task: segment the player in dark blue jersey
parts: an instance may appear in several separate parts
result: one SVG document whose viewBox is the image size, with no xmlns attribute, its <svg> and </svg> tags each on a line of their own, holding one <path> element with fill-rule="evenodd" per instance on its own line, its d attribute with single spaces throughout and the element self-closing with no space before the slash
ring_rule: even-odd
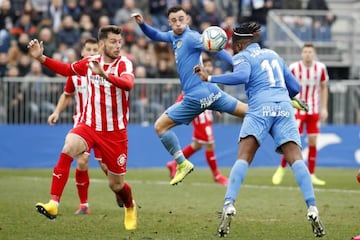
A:
<svg viewBox="0 0 360 240">
<path fill-rule="evenodd" d="M 245 104 L 221 90 L 216 83 L 204 82 L 195 74 L 193 74 L 193 67 L 201 63 L 201 55 L 202 51 L 206 51 L 203 46 L 201 40 L 201 34 L 189 28 L 189 17 L 183 8 L 178 6 L 168 9 L 168 19 L 171 30 L 166 32 L 159 31 L 153 28 L 144 22 L 142 15 L 136 13 L 132 15 L 146 36 L 155 41 L 169 42 L 172 46 L 175 54 L 175 59 L 184 97 L 183 101 L 176 103 L 170 107 L 159 117 L 155 123 L 155 130 L 164 146 L 177 162 L 177 170 L 175 176 L 169 183 L 175 185 L 183 180 L 194 168 L 193 164 L 184 157 L 179 141 L 177 137 L 171 128 L 177 125 L 184 124 L 189 124 L 194 118 L 207 109 L 228 113 L 242 118 L 247 110 L 247 104 Z M 231 64 L 232 60 L 231 56 L 225 49 L 216 53 L 218 57 Z"/>
<path fill-rule="evenodd" d="M 300 86 L 280 56 L 272 50 L 263 48 L 257 43 L 260 39 L 260 26 L 255 23 L 244 23 L 235 29 L 232 37 L 233 59 L 234 72 L 210 77 L 203 67 L 196 66 L 196 71 L 203 81 L 232 85 L 245 84 L 249 107 L 240 131 L 238 157 L 231 170 L 225 198 L 221 220 L 218 229 L 219 236 L 224 238 L 229 232 L 231 219 L 237 213 L 234 204 L 249 167 L 258 149 L 269 133 L 274 140 L 277 152 L 284 154 L 287 161 L 291 167 L 308 209 L 307 216 L 316 237 L 321 237 L 325 235 L 325 230 L 320 220 L 318 210 L 316 206 L 315 196 L 309 171 L 305 164 L 301 151 L 301 142 L 290 97 L 294 96 L 300 91 Z"/>
</svg>

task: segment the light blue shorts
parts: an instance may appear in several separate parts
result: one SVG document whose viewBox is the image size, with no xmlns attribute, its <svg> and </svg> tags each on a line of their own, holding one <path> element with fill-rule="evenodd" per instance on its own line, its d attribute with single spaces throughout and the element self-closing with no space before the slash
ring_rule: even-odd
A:
<svg viewBox="0 0 360 240">
<path fill-rule="evenodd" d="M 238 101 L 236 98 L 221 90 L 216 84 L 203 82 L 206 83 L 197 87 L 190 92 L 184 93 L 184 97 L 182 101 L 174 104 L 168 108 L 165 112 L 177 125 L 182 124 L 188 125 L 194 118 L 207 109 L 213 110 L 221 112 L 225 112 L 231 114 L 234 112 Z"/>
<path fill-rule="evenodd" d="M 250 135 L 255 136 L 260 146 L 263 142 L 269 133 L 274 140 L 276 148 L 276 152 L 282 153 L 280 146 L 285 143 L 292 141 L 301 147 L 301 140 L 294 114 L 294 110 L 290 102 L 283 102 L 271 103 L 272 102 L 262 104 L 256 107 L 251 106 L 245 116 L 240 132 L 239 140 Z"/>
</svg>

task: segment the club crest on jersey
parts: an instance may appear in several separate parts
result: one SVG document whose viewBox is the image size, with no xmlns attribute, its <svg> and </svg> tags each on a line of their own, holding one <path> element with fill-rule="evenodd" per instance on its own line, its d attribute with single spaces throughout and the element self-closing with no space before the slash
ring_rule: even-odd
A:
<svg viewBox="0 0 360 240">
<path fill-rule="evenodd" d="M 177 48 L 181 48 L 182 44 L 182 40 L 179 40 L 177 43 Z"/>
<path fill-rule="evenodd" d="M 125 154 L 121 154 L 118 158 L 117 160 L 117 164 L 120 166 L 123 166 L 125 164 L 126 160 L 126 155 Z"/>
</svg>

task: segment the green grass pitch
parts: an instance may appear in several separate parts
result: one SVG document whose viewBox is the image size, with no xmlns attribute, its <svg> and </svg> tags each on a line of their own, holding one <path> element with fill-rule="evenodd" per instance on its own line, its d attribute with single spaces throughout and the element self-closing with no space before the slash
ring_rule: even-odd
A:
<svg viewBox="0 0 360 240">
<path fill-rule="evenodd" d="M 78 206 L 78 199 L 74 179 L 74 172 L 73 168 L 62 198 L 57 219 L 52 221 L 37 213 L 35 209 L 36 202 L 48 202 L 52 169 L 0 169 L 0 240 L 83 240 L 87 239 L 150 240 L 187 240 L 197 239 L 204 240 L 219 239 L 216 233 L 217 226 L 219 222 L 218 213 L 221 209 L 226 188 L 213 182 L 209 170 L 205 168 L 197 168 L 179 186 L 170 186 L 167 169 L 129 169 L 126 178 L 133 188 L 133 193 L 138 206 L 138 230 L 130 232 L 125 230 L 123 224 L 123 209 L 118 208 L 113 193 L 109 190 L 106 178 L 99 169 L 90 169 L 91 179 L 89 197 L 91 215 L 77 217 L 74 213 Z M 302 240 L 315 239 L 306 218 L 306 208 L 291 171 L 288 167 L 284 182 L 279 186 L 273 186 L 270 179 L 276 168 L 250 168 L 247 177 L 241 189 L 236 203 L 237 213 L 232 222 L 230 232 L 226 239 L 257 240 Z M 317 167 L 317 176 L 327 181 L 327 186 L 315 187 L 318 208 L 328 234 L 322 239 L 333 240 L 349 240 L 356 235 L 360 235 L 360 185 L 356 181 L 356 169 L 324 168 Z M 229 168 L 222 168 L 224 174 L 229 175 Z"/>
</svg>

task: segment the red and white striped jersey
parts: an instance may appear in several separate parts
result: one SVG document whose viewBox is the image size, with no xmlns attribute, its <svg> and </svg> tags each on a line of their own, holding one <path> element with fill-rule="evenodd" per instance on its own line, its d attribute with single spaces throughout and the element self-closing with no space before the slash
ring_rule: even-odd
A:
<svg viewBox="0 0 360 240">
<path fill-rule="evenodd" d="M 77 73 L 87 73 L 87 99 L 79 121 L 93 128 L 97 131 L 117 131 L 126 128 L 129 118 L 129 92 L 113 85 L 113 84 L 100 76 L 92 72 L 90 68 L 87 67 L 88 59 L 85 58 L 72 64 L 72 69 Z M 120 56 L 111 63 L 105 63 L 100 55 L 91 57 L 97 58 L 103 68 L 108 74 L 112 74 L 119 77 L 124 74 L 129 74 L 133 75 L 133 65 L 131 61 L 124 56 Z"/>
<path fill-rule="evenodd" d="M 194 127 L 205 124 L 212 124 L 213 120 L 213 117 L 212 110 L 206 110 L 193 119 L 192 124 L 193 122 Z"/>
<path fill-rule="evenodd" d="M 76 126 L 79 122 L 82 111 L 87 99 L 88 94 L 87 93 L 87 78 L 86 76 L 82 76 L 74 75 L 75 76 L 70 76 L 68 77 L 64 88 L 64 92 L 65 94 L 74 95 L 75 101 L 75 108 L 73 118 L 74 122 L 74 126 Z"/>
<path fill-rule="evenodd" d="M 309 108 L 308 114 L 316 114 L 320 113 L 321 98 L 320 93 L 321 88 L 320 87 L 321 83 L 328 82 L 329 78 L 326 66 L 322 63 L 318 61 L 313 61 L 311 67 L 306 67 L 302 61 L 293 62 L 289 67 L 292 73 L 300 83 L 300 92 L 299 98 L 303 100 L 308 104 Z M 306 112 L 301 111 L 297 110 L 297 114 L 306 114 Z"/>
</svg>

